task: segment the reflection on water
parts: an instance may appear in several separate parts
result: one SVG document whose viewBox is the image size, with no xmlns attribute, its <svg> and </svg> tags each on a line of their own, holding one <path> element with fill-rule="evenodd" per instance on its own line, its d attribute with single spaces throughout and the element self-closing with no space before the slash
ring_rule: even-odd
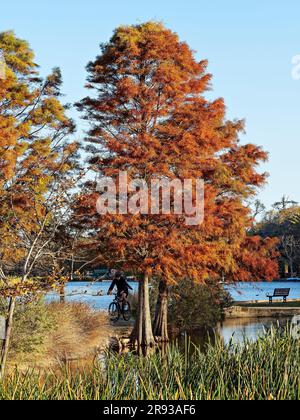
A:
<svg viewBox="0 0 300 420">
<path fill-rule="evenodd" d="M 267 318 L 249 319 L 245 319 L 230 319 L 224 321 L 222 325 L 220 325 L 218 331 L 221 336 L 226 344 L 232 339 L 235 342 L 242 342 L 246 336 L 246 338 L 254 341 L 263 336 L 265 332 L 273 327 L 279 326 L 283 328 L 290 324 L 290 319 L 283 319 L 277 320 L 273 318 Z"/>
<path fill-rule="evenodd" d="M 216 338 L 221 339 L 225 344 L 229 344 L 231 342 L 235 344 L 241 344 L 246 340 L 256 341 L 259 337 L 263 337 L 265 333 L 273 327 L 278 327 L 284 329 L 291 324 L 291 319 L 283 319 L 277 320 L 274 318 L 260 318 L 256 319 L 250 318 L 244 318 L 242 319 L 234 319 L 226 320 L 221 324 L 218 325 L 215 329 L 203 330 L 191 333 L 187 336 L 183 334 L 178 340 L 179 344 L 182 348 L 186 348 L 189 341 L 195 346 L 204 350 L 208 342 L 214 343 Z"/>
</svg>

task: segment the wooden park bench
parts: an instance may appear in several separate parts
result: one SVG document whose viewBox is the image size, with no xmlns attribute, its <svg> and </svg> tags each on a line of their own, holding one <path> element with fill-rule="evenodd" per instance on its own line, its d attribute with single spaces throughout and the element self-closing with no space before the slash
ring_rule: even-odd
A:
<svg viewBox="0 0 300 420">
<path fill-rule="evenodd" d="M 290 292 L 291 289 L 275 289 L 273 295 L 268 294 L 267 296 L 269 299 L 269 303 L 272 304 L 274 298 L 283 298 L 283 302 L 286 303 L 287 301 L 287 297 L 289 296 Z"/>
</svg>

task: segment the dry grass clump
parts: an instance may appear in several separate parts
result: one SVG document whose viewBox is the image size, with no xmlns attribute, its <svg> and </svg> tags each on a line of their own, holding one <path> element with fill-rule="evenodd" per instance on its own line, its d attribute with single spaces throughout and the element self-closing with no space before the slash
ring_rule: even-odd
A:
<svg viewBox="0 0 300 420">
<path fill-rule="evenodd" d="M 95 355 L 96 351 L 107 348 L 113 332 L 106 314 L 95 310 L 88 305 L 83 303 L 46 303 L 42 300 L 32 302 L 20 301 L 17 306 L 14 322 L 12 339 L 9 357 L 9 363 L 10 367 L 16 366 L 21 369 L 25 369 L 30 366 L 45 367 L 52 366 L 60 362 L 88 358 Z M 5 312 L 5 306 L 3 302 L 0 302 L 0 314 Z"/>
<path fill-rule="evenodd" d="M 85 304 L 81 303 L 69 303 L 65 304 L 57 303 L 52 303 L 48 305 L 48 311 L 53 318 L 56 326 L 45 339 L 45 355 L 48 361 L 67 360 L 82 359 L 94 355 L 98 349 L 107 347 L 111 333 L 108 319 L 105 313 L 97 311 Z"/>
</svg>

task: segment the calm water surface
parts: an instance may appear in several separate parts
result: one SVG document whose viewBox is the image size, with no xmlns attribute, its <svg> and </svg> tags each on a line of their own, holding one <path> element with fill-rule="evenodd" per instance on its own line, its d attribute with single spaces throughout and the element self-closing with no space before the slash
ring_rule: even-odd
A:
<svg viewBox="0 0 300 420">
<path fill-rule="evenodd" d="M 291 290 L 289 298 L 294 299 L 300 299 L 300 282 L 275 282 L 269 283 L 265 282 L 253 283 L 248 282 L 244 283 L 238 283 L 234 285 L 229 285 L 224 287 L 228 290 L 235 301 L 245 301 L 266 300 L 266 295 L 273 292 L 275 288 L 290 288 Z"/>
</svg>

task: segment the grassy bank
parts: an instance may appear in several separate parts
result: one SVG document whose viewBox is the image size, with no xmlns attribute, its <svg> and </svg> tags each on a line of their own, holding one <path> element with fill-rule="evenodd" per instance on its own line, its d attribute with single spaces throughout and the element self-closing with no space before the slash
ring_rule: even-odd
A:
<svg viewBox="0 0 300 420">
<path fill-rule="evenodd" d="M 20 301 L 17 306 L 14 322 L 12 341 L 9 356 L 9 368 L 11 369 L 16 365 L 22 369 L 26 369 L 30 366 L 46 367 L 53 366 L 67 360 L 86 358 L 95 355 L 98 348 L 106 348 L 109 342 L 109 338 L 112 333 L 107 317 L 104 313 L 93 310 L 90 306 L 80 303 L 69 303 L 65 304 L 55 303 L 46 304 L 43 300 L 32 302 L 26 302 Z M 5 313 L 3 301 L 0 312 Z"/>
<path fill-rule="evenodd" d="M 216 345 L 209 345 L 205 353 L 196 348 L 188 347 L 182 352 L 175 346 L 169 347 L 165 353 L 160 352 L 144 358 L 129 354 L 123 356 L 107 354 L 105 359 L 92 368 L 75 372 L 68 369 L 44 374 L 33 370 L 24 375 L 16 371 L 8 377 L 4 383 L 0 384 L 0 399 L 29 399 L 96 400 L 142 400 L 146 399 L 173 400 L 289 400 L 300 399 L 300 349 L 299 342 L 291 336 L 287 329 L 284 333 L 274 330 L 265 337 L 254 343 L 248 342 L 243 346 L 233 344 L 226 346 L 219 340 Z"/>
</svg>

